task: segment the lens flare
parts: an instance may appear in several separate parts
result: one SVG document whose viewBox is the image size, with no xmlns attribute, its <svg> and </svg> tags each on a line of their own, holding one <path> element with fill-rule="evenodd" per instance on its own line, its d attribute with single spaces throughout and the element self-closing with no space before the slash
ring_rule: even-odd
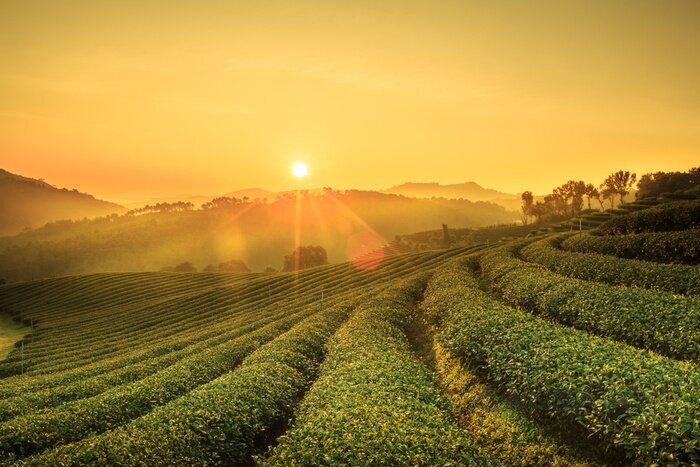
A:
<svg viewBox="0 0 700 467">
<path fill-rule="evenodd" d="M 384 245 L 380 237 L 372 232 L 366 230 L 353 234 L 348 238 L 346 248 L 346 256 L 357 269 L 366 270 L 373 270 L 380 266 L 383 261 L 385 256 Z"/>
</svg>

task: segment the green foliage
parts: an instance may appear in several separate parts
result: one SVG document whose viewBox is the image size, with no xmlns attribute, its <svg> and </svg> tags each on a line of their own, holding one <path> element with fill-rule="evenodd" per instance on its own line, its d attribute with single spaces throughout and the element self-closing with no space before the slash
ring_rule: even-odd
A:
<svg viewBox="0 0 700 467">
<path fill-rule="evenodd" d="M 190 262 L 184 262 L 179 264 L 174 267 L 174 272 L 183 272 L 188 273 L 197 272 L 197 268 Z"/>
<path fill-rule="evenodd" d="M 439 343 L 433 343 L 436 369 L 440 376 L 441 385 L 452 406 L 452 412 L 458 416 L 460 428 L 481 448 L 499 461 L 501 465 L 516 466 L 555 465 L 590 465 L 591 463 L 574 455 L 567 446 L 546 433 L 537 422 L 524 413 L 510 400 L 497 393 L 473 372 L 463 366 L 461 362 L 444 349 Z M 441 293 L 437 290 L 428 292 L 428 298 L 422 306 L 432 307 L 431 302 Z"/>
<path fill-rule="evenodd" d="M 405 331 L 423 290 L 425 276 L 397 284 L 398 278 L 415 278 L 455 256 L 485 251 L 472 265 L 481 265 L 484 279 L 507 300 L 553 320 L 681 358 L 698 358 L 698 299 L 568 278 L 514 257 L 510 249 L 483 246 L 387 257 L 367 271 L 362 263 L 325 266 L 287 274 L 191 274 L 169 273 L 99 274 L 1 286 L 0 307 L 20 322 L 33 324 L 22 361 L 16 348 L 0 366 L 0 372 L 10 376 L 22 362 L 28 374 L 0 378 L 0 462 L 39 465 L 132 464 L 149 465 L 241 465 L 266 449 L 292 419 L 292 427 L 261 462 L 281 464 L 487 465 L 494 462 L 511 465 L 569 464 L 578 462 L 568 449 L 543 434 L 536 420 L 545 416 L 548 424 L 580 438 L 585 446 L 608 448 L 614 464 L 624 455 L 640 464 L 698 462 L 700 380 L 696 364 L 676 361 L 611 340 L 598 338 L 504 306 L 479 290 L 477 280 L 459 264 L 446 265 L 430 282 L 424 306 L 449 357 L 438 348 L 441 390 L 434 375 L 411 351 Z M 550 255 L 550 243 L 543 242 L 527 247 L 527 255 Z M 621 275 L 628 260 L 602 256 Z M 583 254 L 553 249 L 563 262 Z M 470 365 L 465 371 L 455 358 Z M 321 289 L 326 296 L 321 310 Z"/>
<path fill-rule="evenodd" d="M 294 271 L 328 264 L 328 259 L 326 250 L 321 246 L 315 246 L 310 245 L 306 246 L 298 246 L 291 254 L 284 256 L 283 269 L 284 272 Z"/>
<path fill-rule="evenodd" d="M 220 263 L 218 266 L 218 272 L 235 273 L 247 273 L 251 271 L 247 266 L 242 260 L 238 260 L 234 259 L 229 261 Z"/>
<path fill-rule="evenodd" d="M 303 314 L 299 313 L 262 327 L 241 337 L 183 359 L 163 370 L 128 385 L 114 387 L 94 397 L 67 403 L 55 408 L 44 409 L 28 415 L 15 418 L 0 425 L 0 453 L 3 457 L 24 456 L 61 444 L 78 440 L 88 435 L 105 431 L 142 415 L 156 407 L 185 394 L 189 391 L 220 376 L 234 367 L 248 354 L 265 342 L 270 340 L 287 330 L 302 318 Z"/>
<path fill-rule="evenodd" d="M 187 464 L 208 465 L 223 463 L 229 465 L 241 465 L 249 462 L 255 450 L 256 439 L 267 432 L 269 428 L 286 420 L 301 397 L 322 358 L 325 342 L 347 317 L 352 306 L 345 305 L 334 307 L 311 317 L 257 350 L 247 357 L 238 368 L 124 426 L 100 436 L 62 447 L 27 460 L 26 465 L 104 464 L 177 465 Z"/>
<path fill-rule="evenodd" d="M 528 263 L 514 257 L 512 252 L 504 247 L 483 256 L 480 262 L 484 278 L 501 296 L 506 302 L 524 308 L 547 318 L 601 335 L 621 340 L 635 346 L 652 350 L 673 357 L 685 359 L 698 359 L 700 355 L 700 299 L 692 297 L 685 297 L 633 288 L 619 287 L 560 276 L 539 265 Z"/>
<path fill-rule="evenodd" d="M 307 386 L 321 356 L 317 351 L 336 321 L 339 312 L 332 304 L 349 300 L 408 273 L 430 268 L 461 250 L 388 257 L 371 272 L 349 263 L 316 268 L 293 274 L 258 275 L 150 273 L 113 274 L 72 277 L 6 286 L 0 294 L 0 307 L 10 309 L 20 320 L 35 323 L 34 337 L 25 348 L 25 362 L 30 374 L 0 379 L 0 449 L 3 463 L 26 459 L 33 455 L 68 455 L 72 452 L 99 456 L 98 462 L 110 463 L 89 447 L 94 440 L 120 433 L 120 441 L 110 438 L 110 453 L 125 453 L 119 445 L 123 441 L 130 457 L 163 455 L 164 445 L 154 452 L 155 442 L 176 443 L 164 433 L 141 427 L 142 420 L 157 420 L 186 439 L 181 451 L 173 450 L 173 456 L 186 456 L 195 451 L 204 459 L 208 456 L 238 455 L 222 449 L 216 438 L 243 433 L 241 440 L 268 434 L 269 420 L 284 421 Z M 235 386 L 250 390 L 233 402 L 251 409 L 230 425 L 211 427 L 212 438 L 198 438 L 203 407 L 221 402 L 220 411 L 209 412 L 209 417 L 235 413 L 233 406 L 225 406 Z M 274 349 L 278 342 L 289 342 L 268 356 L 262 347 L 299 321 L 318 312 L 321 289 L 325 292 L 325 311 L 313 332 L 298 336 L 305 342 L 322 342 L 316 347 L 293 346 L 285 337 L 263 348 Z M 164 421 L 176 418 L 167 407 L 181 407 L 182 425 L 195 431 L 178 431 Z M 249 417 L 252 412 L 277 408 L 276 399 L 287 408 L 268 412 L 257 422 Z M 221 386 L 222 392 L 201 392 L 205 388 L 218 388 L 214 381 L 226 381 L 236 373 L 236 383 Z M 190 413 L 180 405 L 185 400 L 198 401 L 198 409 Z M 253 397 L 254 389 L 269 388 L 265 402 Z M 8 361 L 0 366 L 11 367 L 18 362 L 15 351 Z M 122 437 L 135 426 L 139 431 L 135 438 Z"/>
<path fill-rule="evenodd" d="M 695 201 L 685 201 L 666 203 L 644 210 L 613 218 L 601 226 L 599 230 L 602 235 L 622 235 L 638 233 L 668 231 L 693 229 L 700 227 L 700 200 Z"/>
<path fill-rule="evenodd" d="M 638 198 L 658 197 L 663 193 L 668 193 L 677 192 L 694 188 L 700 185 L 700 167 L 695 167 L 686 172 L 658 172 L 643 175 L 638 184 Z"/>
<path fill-rule="evenodd" d="M 606 236 L 586 234 L 580 237 L 574 236 L 561 243 L 562 248 L 568 251 L 576 251 L 609 255 L 625 258 L 664 263 L 676 263 L 694 265 L 700 264 L 700 228 L 673 232 L 660 232 L 613 236 Z"/>
<path fill-rule="evenodd" d="M 560 424 L 563 430 L 574 431 L 580 427 L 595 441 L 600 441 L 614 453 L 618 451 L 639 465 L 700 463 L 700 374 L 696 365 L 672 360 L 613 341 L 592 336 L 580 331 L 552 323 L 500 304 L 481 291 L 475 278 L 457 262 L 445 266 L 436 273 L 429 285 L 426 299 L 427 307 L 433 318 L 442 322 L 442 332 L 437 337 L 448 350 L 481 371 L 508 395 L 518 400 L 536 416 L 545 416 Z"/>
<path fill-rule="evenodd" d="M 332 339 L 326 360 L 321 366 L 319 379 L 315 382 L 302 404 L 294 427 L 284 436 L 265 463 L 271 465 L 488 465 L 489 459 L 480 454 L 460 432 L 446 413 L 446 403 L 435 387 L 431 373 L 411 353 L 404 331 L 412 306 L 422 290 L 421 281 L 394 288 L 362 304 L 353 316 Z"/>
<path fill-rule="evenodd" d="M 525 260 L 540 264 L 562 275 L 586 280 L 603 282 L 615 285 L 633 286 L 670 292 L 680 294 L 700 294 L 700 268 L 684 265 L 676 265 L 662 264 L 630 259 L 624 259 L 600 254 L 565 251 L 558 248 L 561 242 L 567 235 L 536 241 L 523 248 L 520 253 Z M 568 245 L 575 245 L 578 240 L 578 236 L 574 236 L 567 239 Z"/>
</svg>

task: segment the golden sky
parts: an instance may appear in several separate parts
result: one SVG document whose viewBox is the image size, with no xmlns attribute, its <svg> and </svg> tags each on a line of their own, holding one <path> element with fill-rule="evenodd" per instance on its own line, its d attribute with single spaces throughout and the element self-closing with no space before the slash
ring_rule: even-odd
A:
<svg viewBox="0 0 700 467">
<path fill-rule="evenodd" d="M 608 172 L 624 168 L 639 172 L 686 169 L 700 162 L 700 1 L 563 1 L 229 1 L 56 1 L 0 0 L 0 168 L 113 199 L 178 194 L 215 194 L 256 185 L 278 191 L 294 187 L 288 171 L 297 158 L 310 164 L 309 186 L 383 188 L 406 181 L 477 182 L 500 190 L 545 192 L 570 177 L 599 182 Z"/>
</svg>

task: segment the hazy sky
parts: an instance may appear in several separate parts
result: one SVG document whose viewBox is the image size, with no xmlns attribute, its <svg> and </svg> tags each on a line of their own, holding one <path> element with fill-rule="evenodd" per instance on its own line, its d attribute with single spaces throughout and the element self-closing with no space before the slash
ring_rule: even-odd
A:
<svg viewBox="0 0 700 467">
<path fill-rule="evenodd" d="M 0 168 L 112 198 L 189 193 L 213 194 L 256 185 L 276 190 L 294 187 L 288 169 L 297 158 L 310 165 L 309 186 L 376 188 L 411 180 L 450 183 L 473 180 L 487 186 L 513 192 L 531 189 L 541 193 L 571 177 L 597 182 L 607 173 L 620 168 L 641 171 L 686 169 L 700 162 L 700 1 L 422 1 L 145 1 L 102 1 L 0 0 Z"/>
</svg>

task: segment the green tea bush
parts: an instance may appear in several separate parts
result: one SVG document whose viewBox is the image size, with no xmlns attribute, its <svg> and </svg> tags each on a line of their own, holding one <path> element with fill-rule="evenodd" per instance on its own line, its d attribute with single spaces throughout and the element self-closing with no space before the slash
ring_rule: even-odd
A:
<svg viewBox="0 0 700 467">
<path fill-rule="evenodd" d="M 286 422 L 315 373 L 323 355 L 325 342 L 347 318 L 352 305 L 337 305 L 307 319 L 246 357 L 237 369 L 161 407 L 129 424 L 99 436 L 53 450 L 26 460 L 25 465 L 82 465 L 99 464 L 180 465 L 186 464 L 209 465 L 219 464 L 238 465 L 249 463 L 256 448 L 256 440 L 267 432 L 272 426 Z"/>
<path fill-rule="evenodd" d="M 696 265 L 700 262 L 700 229 L 691 229 L 672 232 L 660 232 L 613 236 L 606 236 L 585 234 L 581 236 L 572 236 L 561 244 L 562 248 L 568 251 L 574 251 L 610 255 L 622 258 L 633 259 L 663 263 L 672 263 Z"/>
<path fill-rule="evenodd" d="M 593 442 L 602 442 L 612 453 L 621 452 L 632 462 L 640 465 L 663 464 L 688 465 L 700 462 L 700 372 L 695 364 L 673 360 L 617 342 L 589 335 L 584 332 L 549 322 L 499 303 L 480 290 L 476 279 L 461 264 L 453 263 L 440 269 L 431 280 L 426 298 L 427 309 L 442 321 L 442 332 L 437 336 L 446 349 L 483 373 L 506 394 L 518 400 L 536 416 L 545 416 L 562 425 L 562 430 L 584 427 Z"/>
<path fill-rule="evenodd" d="M 305 316 L 309 312 L 300 312 L 269 324 L 238 338 L 196 354 L 152 375 L 125 386 L 117 386 L 97 396 L 64 404 L 55 408 L 44 409 L 0 424 L 0 452 L 4 458 L 21 457 L 58 445 L 78 440 L 86 436 L 114 428 L 146 413 L 193 389 L 218 377 L 237 365 L 247 355 L 264 343 L 284 332 Z"/>
<path fill-rule="evenodd" d="M 651 208 L 616 217 L 603 224 L 599 230 L 602 235 L 623 235 L 637 233 L 664 231 L 686 230 L 700 227 L 700 200 L 684 201 L 661 204 Z"/>
<path fill-rule="evenodd" d="M 415 282 L 388 291 L 384 294 L 363 304 L 332 339 L 326 359 L 321 366 L 319 376 L 302 403 L 295 424 L 263 463 L 269 465 L 488 465 L 492 461 L 483 456 L 461 432 L 448 414 L 446 403 L 436 388 L 431 372 L 412 355 L 404 330 L 414 303 L 423 287 Z"/>
<path fill-rule="evenodd" d="M 562 275 L 586 280 L 602 282 L 614 285 L 631 286 L 657 290 L 686 295 L 700 294 L 700 268 L 686 265 L 670 264 L 662 264 L 638 260 L 621 258 L 593 253 L 586 253 L 566 251 L 559 249 L 560 242 L 567 236 L 560 236 L 535 242 L 521 249 L 521 255 L 525 260 L 543 265 L 552 270 Z"/>
<path fill-rule="evenodd" d="M 540 265 L 526 262 L 515 257 L 510 248 L 503 247 L 481 256 L 480 265 L 484 279 L 506 302 L 525 309 L 546 318 L 603 336 L 620 340 L 637 347 L 653 350 L 668 356 L 683 359 L 698 359 L 700 355 L 700 298 L 686 297 L 634 288 L 620 287 L 566 277 L 555 273 Z"/>
</svg>

